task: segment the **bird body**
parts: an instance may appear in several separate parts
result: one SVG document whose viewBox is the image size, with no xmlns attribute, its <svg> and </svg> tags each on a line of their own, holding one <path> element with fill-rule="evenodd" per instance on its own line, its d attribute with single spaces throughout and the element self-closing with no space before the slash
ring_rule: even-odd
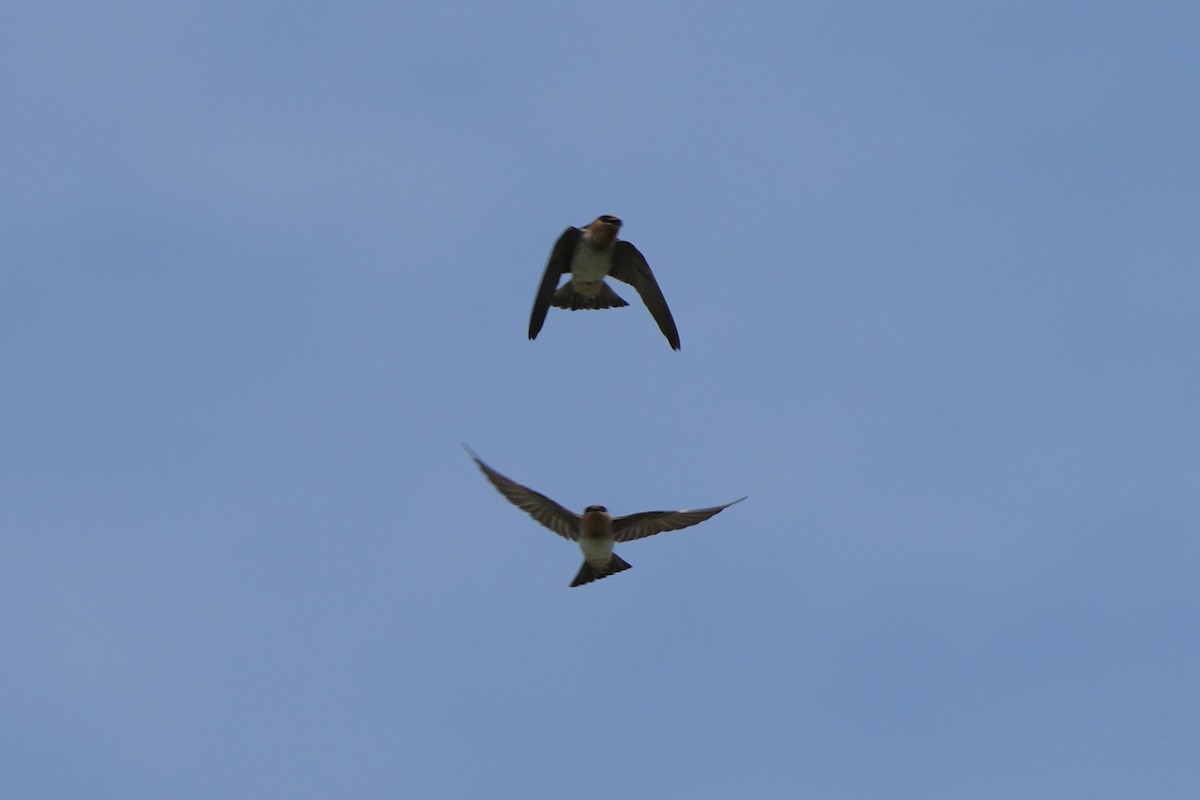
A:
<svg viewBox="0 0 1200 800">
<path fill-rule="evenodd" d="M 627 302 L 615 293 L 604 278 L 611 277 L 629 284 L 635 288 L 673 349 L 681 348 L 678 331 L 666 301 L 644 256 L 631 243 L 616 238 L 622 220 L 610 215 L 603 215 L 583 228 L 570 227 L 565 230 L 554 246 L 535 299 L 529 325 L 529 339 L 535 339 L 540 331 L 550 306 L 572 310 L 591 310 L 627 306 Z M 569 273 L 572 277 L 559 288 L 558 283 L 561 276 Z"/>
<path fill-rule="evenodd" d="M 613 252 L 611 247 L 605 248 L 598 247 L 588 240 L 586 234 L 579 237 L 572 255 L 571 264 L 572 284 L 576 285 L 577 290 L 583 292 L 585 286 L 600 283 L 609 274 L 613 260 Z"/>
<path fill-rule="evenodd" d="M 579 586 L 632 567 L 612 550 L 615 543 L 630 541 L 663 532 L 682 529 L 706 520 L 746 497 L 718 506 L 694 510 L 641 512 L 614 518 L 603 505 L 590 505 L 578 516 L 549 498 L 504 476 L 485 463 L 467 447 L 469 454 L 487 478 L 501 494 L 544 526 L 565 538 L 577 542 L 585 560 L 571 586 Z"/>
</svg>

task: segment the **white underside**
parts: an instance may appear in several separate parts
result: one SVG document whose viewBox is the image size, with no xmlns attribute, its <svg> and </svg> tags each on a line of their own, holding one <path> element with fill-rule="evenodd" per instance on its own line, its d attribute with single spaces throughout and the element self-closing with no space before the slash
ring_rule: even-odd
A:
<svg viewBox="0 0 1200 800">
<path fill-rule="evenodd" d="M 585 537 L 580 537 L 579 545 L 586 561 L 595 565 L 606 565 L 611 558 L 613 547 L 612 539 L 597 539 Z"/>
<path fill-rule="evenodd" d="M 598 282 L 608 275 L 612 262 L 612 251 L 597 251 L 582 241 L 577 245 L 571 267 L 573 281 L 577 284 L 581 282 L 590 283 Z"/>
</svg>

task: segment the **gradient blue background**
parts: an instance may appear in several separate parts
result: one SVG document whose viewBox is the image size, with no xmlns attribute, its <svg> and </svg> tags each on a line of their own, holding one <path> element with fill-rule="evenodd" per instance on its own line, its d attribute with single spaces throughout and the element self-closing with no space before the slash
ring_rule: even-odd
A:
<svg viewBox="0 0 1200 800">
<path fill-rule="evenodd" d="M 1194 798 L 1200 795 L 1200 334 L 1200 11 L 1193 2 L 840 3 L 46 2 L 9 5 L 0 32 L 0 795 L 13 798 L 767 798 Z M 684 349 L 672 353 L 642 306 L 595 314 L 552 312 L 537 342 L 525 339 L 529 307 L 554 238 L 602 213 L 615 213 L 653 266 L 677 319 Z M 465 440 L 497 469 L 575 509 L 601 502 L 617 513 L 748 500 L 699 527 L 620 547 L 635 569 L 584 589 L 567 589 L 580 554 L 497 495 L 459 447 Z"/>
</svg>

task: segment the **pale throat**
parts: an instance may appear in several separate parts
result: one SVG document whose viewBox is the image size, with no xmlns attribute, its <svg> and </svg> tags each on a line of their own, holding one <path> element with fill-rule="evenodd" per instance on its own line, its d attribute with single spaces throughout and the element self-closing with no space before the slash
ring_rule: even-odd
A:
<svg viewBox="0 0 1200 800">
<path fill-rule="evenodd" d="M 585 512 L 582 518 L 582 525 L 584 536 L 599 536 L 606 535 L 609 530 L 609 521 L 607 515 L 597 511 Z"/>
</svg>

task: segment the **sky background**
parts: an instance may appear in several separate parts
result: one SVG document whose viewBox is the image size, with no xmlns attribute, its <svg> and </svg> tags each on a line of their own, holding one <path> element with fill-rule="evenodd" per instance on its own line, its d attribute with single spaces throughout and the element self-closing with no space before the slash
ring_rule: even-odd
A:
<svg viewBox="0 0 1200 800">
<path fill-rule="evenodd" d="M 1192 2 L 833 3 L 440 2 L 19 2 L 2 12 L 0 57 L 0 795 L 15 798 L 1194 798 L 1200 795 L 1200 331 L 1200 9 Z M 536 343 L 525 337 L 531 301 L 556 236 L 608 212 L 651 262 L 681 331 L 682 352 L 672 352 L 630 287 L 616 284 L 630 308 L 585 314 L 552 310 Z M 634 570 L 572 590 L 580 553 L 503 500 L 468 459 L 463 441 L 498 470 L 575 510 L 600 502 L 617 514 L 748 500 L 698 527 L 618 547 Z"/>
</svg>

